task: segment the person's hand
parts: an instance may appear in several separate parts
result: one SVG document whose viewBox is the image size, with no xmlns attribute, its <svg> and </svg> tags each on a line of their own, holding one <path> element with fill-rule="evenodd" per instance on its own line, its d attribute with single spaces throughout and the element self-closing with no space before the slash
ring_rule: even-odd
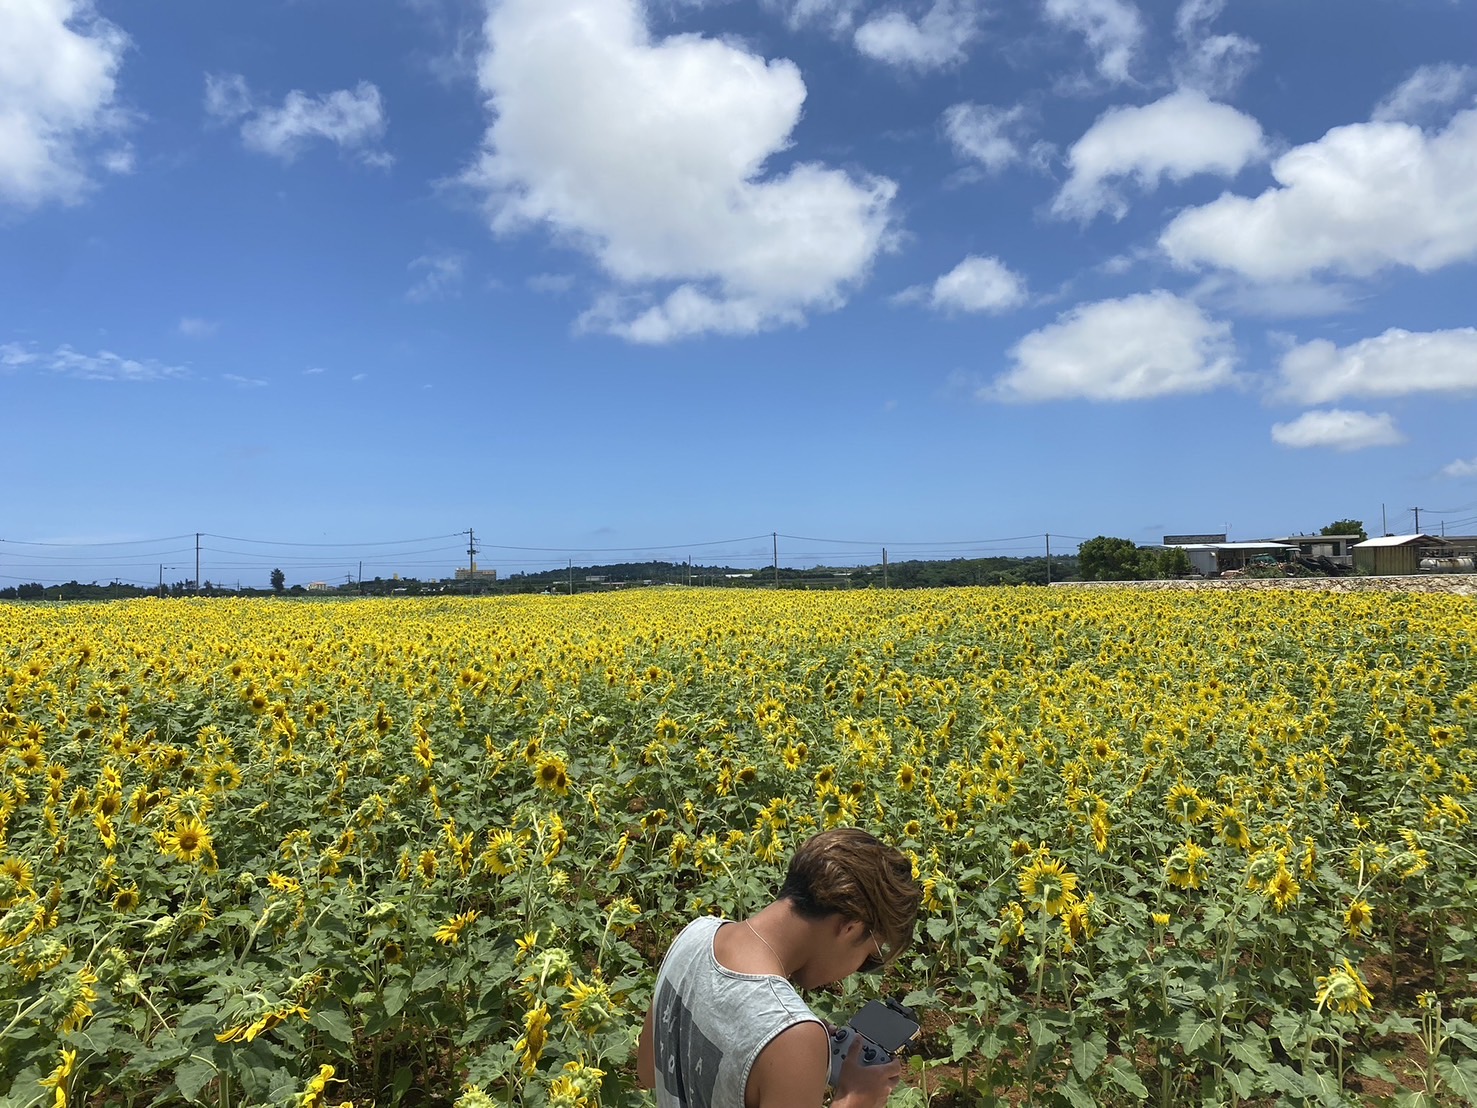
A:
<svg viewBox="0 0 1477 1108">
<path fill-rule="evenodd" d="M 853 1040 L 843 1066 L 832 1101 L 832 1108 L 881 1108 L 902 1079 L 902 1060 L 896 1057 L 884 1065 L 862 1065 L 860 1057 L 862 1041 L 859 1036 Z"/>
</svg>

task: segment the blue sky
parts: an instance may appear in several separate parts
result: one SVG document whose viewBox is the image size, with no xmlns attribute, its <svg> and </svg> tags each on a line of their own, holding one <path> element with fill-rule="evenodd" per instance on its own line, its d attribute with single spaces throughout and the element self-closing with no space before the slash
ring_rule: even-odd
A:
<svg viewBox="0 0 1477 1108">
<path fill-rule="evenodd" d="M 1349 516 L 1394 531 L 1477 530 L 1477 8 L 1468 0 L 1194 0 L 1154 4 L 1115 0 L 295 0 L 226 5 L 29 0 L 0 6 L 0 393 L 9 445 L 0 579 L 154 579 L 157 564 L 193 561 L 195 532 L 207 534 L 204 577 L 258 584 L 279 563 L 292 581 L 342 576 L 367 554 L 373 569 L 435 575 L 465 561 L 463 530 L 475 529 L 483 566 L 516 569 L 640 558 L 767 564 L 777 531 L 786 563 L 1039 551 L 1103 533 L 1154 543 L 1166 532 L 1294 533 Z"/>
</svg>

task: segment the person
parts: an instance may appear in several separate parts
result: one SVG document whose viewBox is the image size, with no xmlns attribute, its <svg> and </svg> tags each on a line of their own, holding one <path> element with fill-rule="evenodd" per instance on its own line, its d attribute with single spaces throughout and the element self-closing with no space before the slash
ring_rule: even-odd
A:
<svg viewBox="0 0 1477 1108">
<path fill-rule="evenodd" d="M 712 916 L 694 919 L 672 943 L 663 960 L 637 1048 L 638 1080 L 643 1088 L 655 1088 L 658 1108 L 820 1108 L 826 1098 L 831 1062 L 829 1027 L 803 1002 L 795 987 L 810 989 L 836 982 L 855 972 L 878 972 L 910 945 L 922 896 L 907 856 L 858 828 L 836 828 L 815 835 L 797 848 L 775 901 L 739 923 Z M 901 1079 L 901 1061 L 863 1067 L 854 1041 L 831 1100 L 832 1108 L 880 1108 Z"/>
</svg>

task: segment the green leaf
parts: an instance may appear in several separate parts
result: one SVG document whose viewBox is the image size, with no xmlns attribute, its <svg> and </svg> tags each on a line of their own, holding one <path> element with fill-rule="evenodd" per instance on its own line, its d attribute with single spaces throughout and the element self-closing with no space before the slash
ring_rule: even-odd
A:
<svg viewBox="0 0 1477 1108">
<path fill-rule="evenodd" d="M 395 1072 L 392 1082 L 392 1102 L 401 1101 L 414 1082 L 414 1072 L 409 1066 L 402 1066 Z"/>
<path fill-rule="evenodd" d="M 1234 1089 L 1238 1097 L 1243 1100 L 1251 1099 L 1257 1092 L 1257 1079 L 1253 1073 L 1242 1070 L 1223 1070 L 1222 1074 L 1227 1083 Z"/>
<path fill-rule="evenodd" d="M 1027 1024 L 1029 1035 L 1033 1044 L 1039 1047 L 1046 1047 L 1057 1043 L 1062 1037 L 1059 1033 L 1049 1026 L 1048 1022 L 1041 1015 L 1033 1013 L 1027 1018 Z"/>
<path fill-rule="evenodd" d="M 200 1093 L 217 1076 L 215 1068 L 210 1062 L 197 1056 L 193 1056 L 175 1071 L 174 1082 L 182 1097 L 192 1104 L 201 1104 Z"/>
<path fill-rule="evenodd" d="M 1098 1108 L 1097 1102 L 1090 1092 L 1080 1084 L 1076 1076 L 1070 1073 L 1059 1087 L 1067 1102 L 1075 1108 Z"/>
<path fill-rule="evenodd" d="M 953 1026 L 949 1029 L 948 1036 L 951 1050 L 949 1061 L 954 1062 L 963 1058 L 975 1051 L 975 1042 L 968 1027 L 961 1023 Z"/>
<path fill-rule="evenodd" d="M 1465 1019 L 1454 1017 L 1443 1022 L 1442 1030 L 1449 1037 L 1455 1039 L 1472 1050 L 1477 1051 L 1477 1028 Z"/>
<path fill-rule="evenodd" d="M 1122 1056 L 1118 1056 L 1108 1062 L 1105 1069 L 1108 1077 L 1121 1088 L 1141 1100 L 1148 1098 L 1148 1089 L 1130 1062 Z"/>
<path fill-rule="evenodd" d="M 1266 1068 L 1262 1076 L 1264 1081 L 1272 1091 L 1285 1094 L 1301 1099 L 1314 1095 L 1309 1083 L 1300 1073 L 1281 1063 L 1271 1063 Z"/>
<path fill-rule="evenodd" d="M 1389 1083 L 1398 1086 L 1402 1085 L 1400 1079 L 1386 1066 L 1375 1057 L 1371 1055 L 1363 1055 L 1356 1060 L 1353 1067 L 1356 1072 L 1364 1076 Z"/>
<path fill-rule="evenodd" d="M 984 1036 L 979 1044 L 978 1053 L 982 1058 L 992 1061 L 998 1057 L 1009 1041 L 1008 1037 L 1002 1034 L 999 1028 L 992 1027 Z"/>
<path fill-rule="evenodd" d="M 1459 1095 L 1470 1105 L 1477 1106 L 1477 1065 L 1466 1058 L 1457 1063 L 1443 1056 L 1436 1059 L 1435 1068 L 1450 1089 Z"/>
<path fill-rule="evenodd" d="M 1193 1054 L 1199 1051 L 1214 1038 L 1216 1024 L 1197 1013 L 1190 1010 L 1181 1016 L 1178 1026 L 1177 1040 L 1186 1054 Z"/>
<path fill-rule="evenodd" d="M 1227 1053 L 1244 1064 L 1248 1068 L 1255 1072 L 1261 1072 L 1270 1061 L 1270 1056 L 1264 1047 L 1256 1043 L 1245 1041 L 1233 1041 L 1226 1044 Z"/>
<path fill-rule="evenodd" d="M 1077 1075 L 1085 1080 L 1091 1077 L 1102 1064 L 1107 1055 L 1106 1037 L 1100 1031 L 1085 1039 L 1078 1040 L 1074 1045 L 1072 1051 L 1072 1063 Z"/>
<path fill-rule="evenodd" d="M 409 992 L 408 982 L 401 978 L 392 981 L 385 986 L 383 993 L 383 1000 L 386 1013 L 392 1017 L 404 1008 Z"/>
<path fill-rule="evenodd" d="M 340 1008 L 325 1008 L 314 1012 L 309 1024 L 322 1033 L 327 1040 L 347 1054 L 352 1052 L 353 1042 L 353 1029 L 346 1015 Z"/>
</svg>

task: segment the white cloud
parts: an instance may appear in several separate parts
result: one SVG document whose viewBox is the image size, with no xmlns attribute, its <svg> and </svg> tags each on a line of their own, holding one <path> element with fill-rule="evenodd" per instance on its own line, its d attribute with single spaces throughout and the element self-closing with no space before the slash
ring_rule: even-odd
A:
<svg viewBox="0 0 1477 1108">
<path fill-rule="evenodd" d="M 804 83 L 792 62 L 763 60 L 731 44 L 687 34 L 653 42 L 636 0 L 506 0 L 491 7 L 479 77 L 493 115 L 480 156 L 460 179 L 484 194 L 492 228 L 504 233 L 538 225 L 591 255 L 622 288 L 587 312 L 582 323 L 650 343 L 706 332 L 745 333 L 802 321 L 808 311 L 837 308 L 890 242 L 894 182 L 804 163 L 766 175 L 766 161 L 787 149 L 805 97 Z"/>
<path fill-rule="evenodd" d="M 0 344 L 0 367 L 11 369 L 34 363 L 38 356 L 19 343 Z"/>
<path fill-rule="evenodd" d="M 318 375 L 326 373 L 326 369 L 322 367 L 310 367 L 302 371 L 304 375 Z"/>
<path fill-rule="evenodd" d="M 251 114 L 253 107 L 253 98 L 244 76 L 237 74 L 206 74 L 205 109 L 211 118 L 224 122 L 232 122 Z"/>
<path fill-rule="evenodd" d="M 202 338 L 214 336 L 220 327 L 217 321 L 194 317 L 181 317 L 177 327 L 179 334 L 188 337 Z"/>
<path fill-rule="evenodd" d="M 250 378 L 234 374 L 223 374 L 221 379 L 239 388 L 257 388 L 266 387 L 269 383 L 266 379 Z"/>
<path fill-rule="evenodd" d="M 822 25 L 833 33 L 844 34 L 853 26 L 857 13 L 863 5 L 861 0 L 762 0 L 763 6 L 781 13 L 791 28 L 796 29 L 810 25 Z"/>
<path fill-rule="evenodd" d="M 60 376 L 91 380 L 144 382 L 188 377 L 187 368 L 163 364 L 153 359 L 139 360 L 123 357 L 106 349 L 90 356 L 77 351 L 69 345 L 60 346 L 48 354 L 37 353 L 19 344 L 11 343 L 0 346 L 0 364 L 8 368 L 27 366 Z"/>
<path fill-rule="evenodd" d="M 1461 459 L 1453 461 L 1441 470 L 1443 476 L 1462 479 L 1462 478 L 1477 477 L 1477 456 L 1470 459 Z"/>
<path fill-rule="evenodd" d="M 926 299 L 930 306 L 939 310 L 951 311 L 1001 313 L 1024 304 L 1029 298 L 1024 277 L 1012 271 L 996 258 L 971 255 L 963 260 L 950 272 L 939 277 L 929 289 L 921 287 L 905 291 L 897 299 L 906 301 Z"/>
<path fill-rule="evenodd" d="M 1421 123 L 1464 101 L 1470 104 L 1477 89 L 1477 67 L 1444 63 L 1419 67 L 1373 109 L 1371 118 L 1375 121 Z"/>
<path fill-rule="evenodd" d="M 1162 290 L 1083 305 L 1061 315 L 1056 322 L 1026 336 L 1009 351 L 1016 365 L 980 394 L 984 398 L 1031 401 L 1077 398 L 1114 401 L 1144 399 L 1175 394 L 1205 392 L 1233 382 L 1236 356 L 1228 324 L 1210 319 L 1195 304 Z"/>
<path fill-rule="evenodd" d="M 977 0 L 936 0 L 921 18 L 915 20 L 898 11 L 890 11 L 871 18 L 855 30 L 854 44 L 862 55 L 894 65 L 922 70 L 936 69 L 962 62 L 967 56 L 967 48 L 979 35 L 979 10 Z"/>
<path fill-rule="evenodd" d="M 1345 452 L 1380 446 L 1395 445 L 1405 441 L 1388 413 L 1371 414 L 1363 412 L 1330 409 L 1307 412 L 1291 422 L 1274 424 L 1271 429 L 1271 437 L 1276 443 L 1293 448 L 1329 448 Z"/>
<path fill-rule="evenodd" d="M 1211 26 L 1224 10 L 1226 0 L 1183 0 L 1175 16 L 1175 29 L 1180 48 L 1172 67 L 1178 86 L 1200 90 L 1210 96 L 1227 96 L 1238 86 L 1254 62 L 1259 49 L 1257 44 L 1243 36 L 1227 33 L 1212 33 Z"/>
<path fill-rule="evenodd" d="M 108 143 L 128 122 L 127 114 L 116 103 L 117 73 L 129 44 L 128 35 L 98 15 L 91 0 L 12 0 L 0 4 L 0 202 L 31 209 L 51 199 L 70 204 L 79 201 L 92 185 L 89 166 L 100 145 Z M 122 163 L 103 152 L 104 168 L 117 172 Z"/>
<path fill-rule="evenodd" d="M 1019 105 L 1009 108 L 964 102 L 951 105 L 944 113 L 942 119 L 946 135 L 959 155 L 979 163 L 987 172 L 996 173 L 1025 158 L 1024 107 Z"/>
<path fill-rule="evenodd" d="M 386 120 L 381 96 L 375 84 L 362 80 L 353 90 L 341 89 L 315 97 L 296 89 L 289 92 L 280 107 L 258 106 L 244 78 L 238 74 L 208 75 L 206 79 L 205 110 L 212 118 L 231 123 L 241 120 L 241 139 L 249 149 L 291 162 L 312 139 L 324 139 L 357 154 L 363 163 L 383 168 L 394 159 L 375 145 L 385 132 Z"/>
<path fill-rule="evenodd" d="M 1274 319 L 1286 319 L 1328 316 L 1352 311 L 1358 306 L 1358 298 L 1353 289 L 1343 283 L 1308 280 L 1253 282 L 1233 274 L 1218 272 L 1204 275 L 1188 294 L 1199 303 L 1238 315 Z"/>
<path fill-rule="evenodd" d="M 1126 0 L 1044 0 L 1044 14 L 1049 21 L 1082 34 L 1095 57 L 1099 74 L 1110 81 L 1121 83 L 1133 80 L 1131 70 L 1145 31 L 1143 20 L 1137 8 Z"/>
<path fill-rule="evenodd" d="M 1184 211 L 1165 228 L 1159 243 L 1177 265 L 1188 267 L 1204 264 L 1237 271 L 1258 281 L 1299 278 L 1324 270 L 1363 276 L 1400 264 L 1425 272 L 1477 256 L 1477 109 L 1457 114 L 1443 132 L 1428 136 L 1410 124 L 1364 123 L 1334 128 L 1318 141 L 1295 148 L 1272 162 L 1272 172 L 1279 185 L 1254 199 L 1225 195 L 1210 204 Z"/>
<path fill-rule="evenodd" d="M 420 276 L 406 293 L 406 298 L 413 302 L 420 303 L 453 297 L 459 294 L 464 275 L 466 259 L 464 254 L 454 251 L 443 251 L 437 253 L 420 256 L 410 262 L 408 268 Z"/>
<path fill-rule="evenodd" d="M 1143 189 L 1152 189 L 1165 177 L 1177 182 L 1205 172 L 1231 177 L 1264 156 L 1265 144 L 1261 128 L 1254 119 L 1226 105 L 1212 102 L 1201 92 L 1182 89 L 1146 106 L 1113 108 L 1104 113 L 1074 145 L 1066 156 L 1072 173 L 1052 203 L 1052 212 L 1059 217 L 1087 220 L 1106 210 L 1119 219 L 1127 212 L 1127 201 L 1109 184 L 1117 178 L 1133 178 Z"/>
<path fill-rule="evenodd" d="M 1339 348 L 1327 340 L 1315 340 L 1286 351 L 1280 365 L 1280 395 L 1307 404 L 1324 403 L 1348 396 L 1385 397 L 1424 392 L 1477 393 L 1477 328 L 1468 328 L 1414 334 L 1394 327 L 1378 336 Z"/>
</svg>

